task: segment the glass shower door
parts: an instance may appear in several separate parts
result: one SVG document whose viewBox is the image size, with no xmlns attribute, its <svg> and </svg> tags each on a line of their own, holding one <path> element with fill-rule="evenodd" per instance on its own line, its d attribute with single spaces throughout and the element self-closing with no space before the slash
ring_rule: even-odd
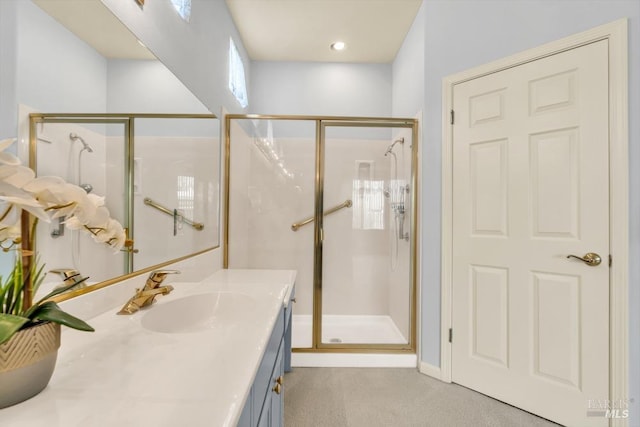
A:
<svg viewBox="0 0 640 427">
<path fill-rule="evenodd" d="M 261 119 L 233 119 L 229 125 L 230 174 L 232 178 L 229 182 L 228 257 L 228 268 L 277 269 L 287 269 L 296 270 L 296 302 L 293 306 L 293 330 L 292 343 L 294 348 L 309 348 L 313 347 L 312 336 L 313 288 L 314 230 L 313 223 L 315 180 L 315 146 L 316 122 L 311 120 Z"/>
<path fill-rule="evenodd" d="M 322 255 L 321 304 L 320 333 L 322 347 L 392 348 L 405 349 L 409 347 L 413 324 L 410 227 L 411 221 L 411 180 L 412 154 L 411 129 L 401 128 L 362 126 L 358 127 L 334 126 L 329 123 L 322 128 L 324 155 L 322 194 L 324 216 L 322 220 Z"/>
</svg>

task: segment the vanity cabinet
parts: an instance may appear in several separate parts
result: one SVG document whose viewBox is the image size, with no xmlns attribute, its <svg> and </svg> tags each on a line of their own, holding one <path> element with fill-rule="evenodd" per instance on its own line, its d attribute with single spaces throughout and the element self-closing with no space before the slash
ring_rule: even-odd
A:
<svg viewBox="0 0 640 427">
<path fill-rule="evenodd" d="M 291 316 L 289 307 L 283 307 L 278 316 L 271 336 L 269 340 L 239 421 L 238 427 L 283 427 L 284 399 L 284 388 L 283 383 L 286 357 L 290 358 L 290 338 L 287 344 L 285 337 L 285 324 L 290 329 L 290 322 Z"/>
<path fill-rule="evenodd" d="M 284 372 L 291 372 L 291 359 L 292 337 L 292 318 L 293 304 L 296 302 L 295 297 L 295 286 L 293 286 L 290 297 L 289 302 L 284 308 L 285 312 L 285 334 L 284 338 L 285 342 L 284 363 Z"/>
</svg>

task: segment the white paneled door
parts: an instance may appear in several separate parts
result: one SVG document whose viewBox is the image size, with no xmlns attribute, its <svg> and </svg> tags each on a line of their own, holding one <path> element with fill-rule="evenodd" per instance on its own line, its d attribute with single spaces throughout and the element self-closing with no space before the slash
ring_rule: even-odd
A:
<svg viewBox="0 0 640 427">
<path fill-rule="evenodd" d="M 453 165 L 453 260 L 452 381 L 562 424 L 580 426 L 606 426 L 607 419 L 590 411 L 589 402 L 608 399 L 609 363 L 609 276 L 608 41 L 600 41 L 459 84 L 454 86 Z M 597 266 L 567 255 L 583 256 L 589 253 L 599 254 L 602 260 Z"/>
</svg>

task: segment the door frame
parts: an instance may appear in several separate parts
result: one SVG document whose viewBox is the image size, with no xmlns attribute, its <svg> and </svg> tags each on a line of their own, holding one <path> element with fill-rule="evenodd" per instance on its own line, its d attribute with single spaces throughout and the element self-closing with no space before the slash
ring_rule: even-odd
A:
<svg viewBox="0 0 640 427">
<path fill-rule="evenodd" d="M 453 90 L 455 85 L 598 41 L 607 40 L 609 45 L 609 115 L 610 237 L 610 252 L 613 258 L 610 270 L 610 298 L 609 397 L 611 401 L 628 399 L 628 193 L 628 62 L 627 19 L 622 19 L 468 70 L 443 78 L 442 131 L 442 234 L 441 247 L 442 251 L 441 302 L 441 380 L 451 383 L 452 373 L 452 354 L 448 331 L 452 326 L 453 303 L 452 299 L 453 235 L 453 163 L 451 114 L 453 103 Z M 627 419 L 612 419 L 609 425 L 619 427 L 628 426 Z"/>
</svg>

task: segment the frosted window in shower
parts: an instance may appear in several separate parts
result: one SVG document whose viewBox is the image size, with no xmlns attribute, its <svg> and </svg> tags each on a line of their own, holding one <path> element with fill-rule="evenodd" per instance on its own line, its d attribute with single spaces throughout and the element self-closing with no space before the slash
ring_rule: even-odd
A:
<svg viewBox="0 0 640 427">
<path fill-rule="evenodd" d="M 195 178 L 192 176 L 177 176 L 177 208 L 180 212 L 180 213 L 188 218 L 192 218 L 194 215 L 195 184 Z"/>
<path fill-rule="evenodd" d="M 353 181 L 353 214 L 352 225 L 354 229 L 373 230 L 380 230 L 384 229 L 384 181 L 357 179 Z"/>
<path fill-rule="evenodd" d="M 230 38 L 229 57 L 229 88 L 243 109 L 248 106 L 248 99 L 246 87 L 246 83 L 244 65 L 241 57 L 232 38 Z"/>
</svg>

